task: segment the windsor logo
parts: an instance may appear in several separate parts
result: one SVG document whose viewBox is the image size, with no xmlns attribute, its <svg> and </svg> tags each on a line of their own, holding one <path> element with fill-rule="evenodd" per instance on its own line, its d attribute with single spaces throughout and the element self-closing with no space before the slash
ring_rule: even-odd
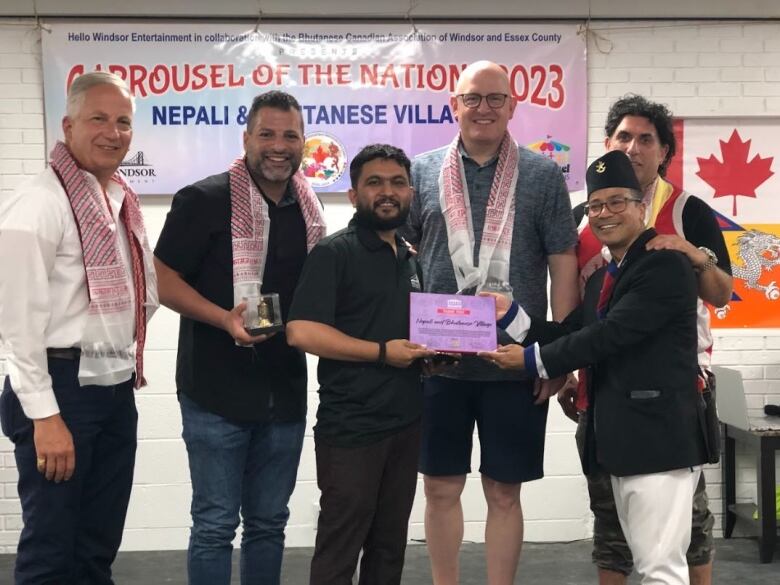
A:
<svg viewBox="0 0 780 585">
<path fill-rule="evenodd" d="M 132 185 L 153 183 L 157 179 L 156 168 L 147 160 L 143 151 L 139 151 L 121 162 L 118 171 L 127 182 Z"/>
</svg>

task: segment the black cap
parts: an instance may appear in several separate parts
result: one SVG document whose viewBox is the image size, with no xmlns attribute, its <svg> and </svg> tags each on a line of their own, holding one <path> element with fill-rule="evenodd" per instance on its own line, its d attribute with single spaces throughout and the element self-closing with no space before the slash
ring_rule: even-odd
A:
<svg viewBox="0 0 780 585">
<path fill-rule="evenodd" d="M 635 172 L 628 156 L 623 151 L 615 150 L 607 153 L 596 160 L 587 168 L 586 179 L 588 197 L 594 192 L 605 188 L 620 187 L 641 191 Z"/>
</svg>

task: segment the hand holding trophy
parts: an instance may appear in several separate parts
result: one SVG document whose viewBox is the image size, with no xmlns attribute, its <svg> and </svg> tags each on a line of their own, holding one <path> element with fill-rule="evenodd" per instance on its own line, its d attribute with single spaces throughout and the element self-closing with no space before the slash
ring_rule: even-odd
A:
<svg viewBox="0 0 780 585">
<path fill-rule="evenodd" d="M 244 328 L 250 335 L 254 336 L 273 333 L 284 329 L 280 307 L 279 296 L 277 293 L 269 293 L 263 294 L 258 292 L 256 296 L 251 296 L 244 299 L 247 305 L 244 315 Z"/>
<path fill-rule="evenodd" d="M 479 290 L 478 294 L 481 296 L 491 296 L 495 299 L 496 317 L 496 322 L 505 316 L 510 307 L 513 300 L 513 290 L 510 284 L 490 277 Z"/>
</svg>

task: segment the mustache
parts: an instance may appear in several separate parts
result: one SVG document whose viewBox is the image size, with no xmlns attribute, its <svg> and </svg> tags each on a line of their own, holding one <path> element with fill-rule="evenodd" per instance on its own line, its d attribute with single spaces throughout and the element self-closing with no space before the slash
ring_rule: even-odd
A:
<svg viewBox="0 0 780 585">
<path fill-rule="evenodd" d="M 400 207 L 400 202 L 394 198 L 388 197 L 381 197 L 374 202 L 373 207 L 376 208 L 384 204 L 391 204 L 396 207 Z"/>
</svg>

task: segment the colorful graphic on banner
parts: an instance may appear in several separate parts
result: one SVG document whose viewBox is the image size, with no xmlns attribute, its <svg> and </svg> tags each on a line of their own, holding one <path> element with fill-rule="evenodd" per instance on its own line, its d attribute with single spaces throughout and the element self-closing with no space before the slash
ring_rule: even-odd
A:
<svg viewBox="0 0 780 585">
<path fill-rule="evenodd" d="M 302 105 L 307 141 L 303 169 L 318 191 L 345 191 L 349 186 L 347 168 L 352 156 L 367 143 L 387 142 L 404 148 L 410 156 L 449 144 L 458 127 L 448 103 L 463 67 L 479 58 L 496 61 L 507 69 L 517 107 L 509 128 L 518 142 L 559 162 L 571 190 L 583 187 L 586 149 L 586 45 L 575 24 L 475 24 L 423 25 L 412 31 L 407 25 L 354 25 L 264 24 L 260 30 L 246 30 L 247 24 L 107 23 L 51 23 L 51 33 L 43 36 L 44 95 L 49 149 L 60 136 L 66 88 L 78 74 L 98 69 L 113 71 L 127 80 L 137 99 L 132 148 L 120 171 L 141 194 L 168 194 L 207 175 L 222 172 L 242 151 L 242 133 L 253 96 L 277 88 L 292 93 Z"/>
<path fill-rule="evenodd" d="M 731 301 L 724 307 L 713 309 L 712 327 L 729 328 L 780 328 L 780 171 L 780 148 L 776 139 L 780 132 L 780 118 L 738 118 L 734 119 L 689 119 L 675 121 L 678 152 L 669 168 L 668 178 L 704 200 L 714 209 L 729 250 L 734 278 L 734 290 Z"/>
</svg>

